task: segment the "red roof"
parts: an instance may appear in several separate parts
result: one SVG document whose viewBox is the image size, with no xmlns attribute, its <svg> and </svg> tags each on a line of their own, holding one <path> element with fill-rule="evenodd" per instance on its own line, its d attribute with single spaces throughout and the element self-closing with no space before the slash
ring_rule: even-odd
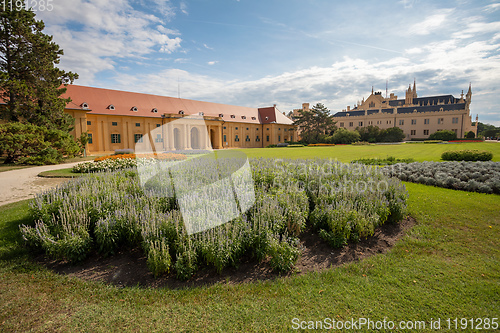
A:
<svg viewBox="0 0 500 333">
<path fill-rule="evenodd" d="M 220 117 L 225 121 L 231 122 L 260 123 L 269 123 L 277 120 L 278 123 L 288 124 L 292 122 L 273 107 L 261 109 L 206 102 L 163 96 L 107 89 L 82 86 L 76 85 L 67 85 L 67 92 L 60 97 L 66 98 L 70 97 L 72 101 L 66 105 L 68 109 L 84 109 L 84 102 L 89 110 L 88 114 L 151 117 L 156 117 L 160 118 L 164 114 L 179 114 L 181 110 L 186 115 L 197 115 L 202 111 L 204 116 Z M 272 118 L 272 121 L 265 120 L 265 117 Z M 266 115 L 259 118 L 259 113 Z M 155 108 L 158 112 L 152 112 Z"/>
</svg>

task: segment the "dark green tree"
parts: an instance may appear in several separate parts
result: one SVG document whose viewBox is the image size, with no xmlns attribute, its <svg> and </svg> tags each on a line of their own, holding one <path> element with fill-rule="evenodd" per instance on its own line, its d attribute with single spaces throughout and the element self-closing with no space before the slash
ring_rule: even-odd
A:
<svg viewBox="0 0 500 333">
<path fill-rule="evenodd" d="M 429 140 L 437 140 L 448 141 L 457 139 L 457 136 L 455 132 L 450 130 L 442 130 L 433 133 L 429 136 Z"/>
<path fill-rule="evenodd" d="M 382 142 L 399 142 L 404 140 L 405 136 L 403 130 L 398 127 L 389 127 L 391 128 L 384 129 L 379 132 L 379 135 L 377 141 Z"/>
<path fill-rule="evenodd" d="M 299 116 L 293 124 L 299 127 L 301 137 L 301 141 L 308 143 L 316 143 L 325 141 L 328 135 L 331 135 L 336 129 L 335 122 L 330 112 L 322 103 L 318 103 L 309 110 L 299 110 Z"/>
<path fill-rule="evenodd" d="M 52 41 L 52 36 L 43 33 L 44 23 L 35 19 L 35 13 L 30 10 L 12 10 L 8 9 L 0 12 L 0 101 L 7 104 L 1 111 L 1 118 L 7 121 L 18 121 L 32 123 L 49 128 L 67 131 L 71 129 L 74 121 L 70 115 L 64 113 L 64 107 L 69 100 L 60 98 L 66 89 L 62 86 L 71 83 L 79 77 L 76 73 L 66 72 L 56 67 L 63 52 L 56 43 Z"/>
<path fill-rule="evenodd" d="M 377 140 L 380 134 L 380 128 L 377 126 L 370 125 L 366 127 L 359 127 L 355 129 L 357 130 L 360 135 L 360 141 L 368 142 L 373 143 L 377 142 Z"/>
</svg>

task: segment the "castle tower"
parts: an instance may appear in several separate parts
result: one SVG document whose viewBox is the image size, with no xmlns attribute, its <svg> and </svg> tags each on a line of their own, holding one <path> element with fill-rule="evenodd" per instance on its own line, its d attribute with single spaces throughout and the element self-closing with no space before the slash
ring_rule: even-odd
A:
<svg viewBox="0 0 500 333">
<path fill-rule="evenodd" d="M 408 90 L 406 91 L 405 100 L 405 105 L 411 105 L 413 102 L 413 92 L 410 83 Z"/>
</svg>

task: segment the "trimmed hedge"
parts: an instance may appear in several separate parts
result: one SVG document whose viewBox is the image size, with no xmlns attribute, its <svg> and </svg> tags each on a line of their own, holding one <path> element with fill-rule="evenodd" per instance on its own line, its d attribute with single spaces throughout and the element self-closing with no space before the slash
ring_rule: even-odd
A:
<svg viewBox="0 0 500 333">
<path fill-rule="evenodd" d="M 442 153 L 441 159 L 447 161 L 488 161 L 492 160 L 493 156 L 491 152 L 483 150 L 482 151 L 476 150 L 460 150 L 456 151 L 447 151 Z"/>
</svg>

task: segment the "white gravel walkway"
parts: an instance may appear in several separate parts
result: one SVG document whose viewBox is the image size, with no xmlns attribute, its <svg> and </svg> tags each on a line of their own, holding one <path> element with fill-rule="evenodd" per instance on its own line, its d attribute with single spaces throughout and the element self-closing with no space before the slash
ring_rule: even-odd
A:
<svg viewBox="0 0 500 333">
<path fill-rule="evenodd" d="M 64 178 L 48 178 L 38 177 L 38 174 L 45 171 L 69 168 L 82 162 L 73 162 L 75 163 L 70 163 L 55 165 L 51 165 L 32 167 L 21 169 L 0 172 L 0 206 L 10 203 L 34 197 L 35 194 L 69 180 Z"/>
</svg>

